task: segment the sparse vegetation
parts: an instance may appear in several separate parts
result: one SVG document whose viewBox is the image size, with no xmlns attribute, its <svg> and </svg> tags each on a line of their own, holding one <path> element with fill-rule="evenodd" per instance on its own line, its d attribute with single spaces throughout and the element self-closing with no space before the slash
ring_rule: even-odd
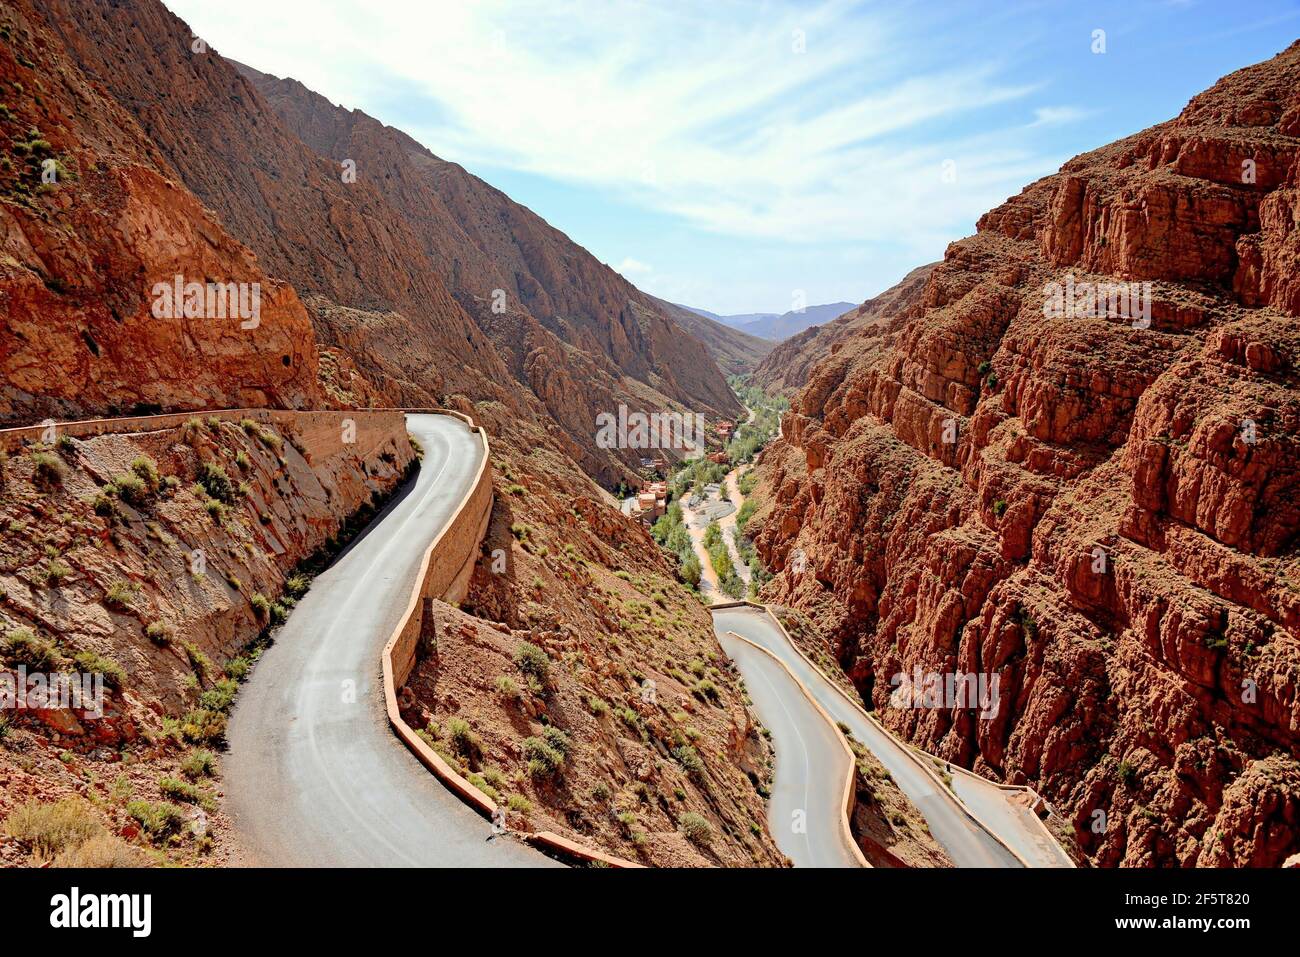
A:
<svg viewBox="0 0 1300 957">
<path fill-rule="evenodd" d="M 11 630 L 5 637 L 3 647 L 5 659 L 15 665 L 25 665 L 29 670 L 52 671 L 60 670 L 66 666 L 67 662 L 55 643 L 38 635 L 30 627 L 22 626 Z"/>
<path fill-rule="evenodd" d="M 61 485 L 66 473 L 66 466 L 57 456 L 45 451 L 35 451 L 30 454 L 30 460 L 33 466 L 33 481 L 40 487 L 48 489 Z"/>
<path fill-rule="evenodd" d="M 40 862 L 50 861 L 62 854 L 76 850 L 103 833 L 103 826 L 99 821 L 92 806 L 82 798 L 70 797 L 51 803 L 30 801 L 16 808 L 5 821 L 5 831 L 12 838 L 27 846 L 35 859 Z"/>
<path fill-rule="evenodd" d="M 214 753 L 205 749 L 195 749 L 188 754 L 181 764 L 181 771 L 184 775 L 192 780 L 202 777 L 210 777 L 215 773 L 216 763 Z"/>
<path fill-rule="evenodd" d="M 185 815 L 181 808 L 169 802 L 161 802 L 155 803 L 143 800 L 134 800 L 127 803 L 126 812 L 138 822 L 143 833 L 156 843 L 162 842 L 179 834 L 185 822 Z"/>
<path fill-rule="evenodd" d="M 679 820 L 679 826 L 682 832 L 692 843 L 702 846 L 708 846 L 713 841 L 713 830 L 707 819 L 695 812 L 688 811 L 683 814 Z"/>
<path fill-rule="evenodd" d="M 126 673 L 122 666 L 115 661 L 91 650 L 85 650 L 75 654 L 74 663 L 79 672 L 102 675 L 104 682 L 111 687 L 120 689 L 126 681 Z"/>
<path fill-rule="evenodd" d="M 523 751 L 528 763 L 529 774 L 536 778 L 552 777 L 557 775 L 564 766 L 565 755 L 543 737 L 531 736 L 523 740 Z"/>
<path fill-rule="evenodd" d="M 199 469 L 197 481 L 210 498 L 224 504 L 232 504 L 236 499 L 235 488 L 223 467 L 217 463 L 209 461 L 202 464 Z"/>
<path fill-rule="evenodd" d="M 514 655 L 515 663 L 522 673 L 534 679 L 544 686 L 549 681 L 550 659 L 545 650 L 530 642 L 524 641 L 517 644 Z"/>
</svg>

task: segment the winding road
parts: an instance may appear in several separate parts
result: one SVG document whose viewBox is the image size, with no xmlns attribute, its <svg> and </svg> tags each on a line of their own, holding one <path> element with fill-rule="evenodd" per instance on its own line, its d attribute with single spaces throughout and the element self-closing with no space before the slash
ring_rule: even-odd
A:
<svg viewBox="0 0 1300 957">
<path fill-rule="evenodd" d="M 777 763 L 767 814 L 770 831 L 782 851 L 796 867 L 863 867 L 845 820 L 845 782 L 854 764 L 835 728 L 816 711 L 781 662 L 743 639 L 719 630 L 718 639 L 739 670 L 754 706 L 771 735 Z"/>
<path fill-rule="evenodd" d="M 493 837 L 491 825 L 447 790 L 412 755 L 391 730 L 385 710 L 380 667 L 381 652 L 408 602 L 424 551 L 450 517 L 473 482 L 483 448 L 465 423 L 449 415 L 407 415 L 407 428 L 425 451 L 417 476 L 313 584 L 264 653 L 239 696 L 229 727 L 230 752 L 224 759 L 227 805 L 243 848 L 241 864 L 259 866 L 396 866 L 507 867 L 559 866 L 548 857 L 508 836 Z"/>
<path fill-rule="evenodd" d="M 1021 867 L 1024 863 L 967 814 L 954 795 L 924 771 L 917 758 L 867 718 L 846 695 L 803 657 L 764 611 L 746 606 L 713 610 L 715 631 L 741 670 L 760 718 L 772 728 L 777 755 L 776 780 L 777 790 L 793 788 L 801 778 L 810 775 L 816 789 L 842 799 L 843 775 L 840 764 L 825 755 L 810 762 L 807 754 L 785 747 L 776 728 L 782 722 L 794 723 L 806 740 L 829 727 L 824 711 L 833 721 L 842 723 L 882 762 L 902 791 L 924 816 L 932 833 L 958 867 Z M 840 821 L 809 812 L 807 819 L 809 829 L 817 826 L 823 833 L 815 841 L 791 840 L 788 822 L 768 816 L 774 836 L 787 855 L 800 864 L 797 856 L 812 846 L 811 866 L 844 867 Z M 751 682 L 749 675 L 763 656 L 760 647 L 776 658 L 803 684 L 822 711 L 798 693 L 798 685 L 791 678 L 784 688 L 775 680 L 764 684 Z M 730 632 L 740 636 L 752 645 L 727 637 Z"/>
<path fill-rule="evenodd" d="M 745 678 L 755 710 L 772 732 L 777 759 L 773 795 L 769 808 L 769 827 L 779 846 L 797 866 L 843 867 L 863 865 L 844 822 L 845 747 L 831 721 L 841 724 L 879 759 L 907 798 L 924 816 L 932 834 L 958 867 L 1074 867 L 1073 862 L 1046 832 L 1021 790 L 1007 788 L 907 747 L 866 716 L 860 705 L 803 656 L 765 610 L 748 606 L 713 609 L 714 632 Z M 747 585 L 750 575 L 736 548 L 735 512 L 719 521 L 735 567 Z M 737 510 L 745 503 L 737 481 L 749 465 L 729 471 L 722 486 Z M 804 834 L 790 828 L 797 807 L 808 829 Z M 706 570 L 710 570 L 701 540 L 694 545 Z M 707 601 L 718 593 L 701 582 L 701 592 Z"/>
</svg>

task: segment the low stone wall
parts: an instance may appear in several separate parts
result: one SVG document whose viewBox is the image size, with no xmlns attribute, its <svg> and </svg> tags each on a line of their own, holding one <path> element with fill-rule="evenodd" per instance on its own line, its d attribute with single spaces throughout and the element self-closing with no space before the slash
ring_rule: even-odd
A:
<svg viewBox="0 0 1300 957">
<path fill-rule="evenodd" d="M 42 424 L 0 429 L 0 449 L 9 452 L 65 435 L 82 439 L 104 434 L 140 433 L 180 428 L 191 419 L 240 422 L 246 419 L 292 432 L 298 436 L 309 462 L 316 458 L 325 458 L 344 451 L 365 458 L 397 432 L 404 433 L 404 411 L 397 409 L 347 411 L 309 411 L 254 409 L 228 409 L 129 417 L 68 421 L 49 420 Z"/>
<path fill-rule="evenodd" d="M 498 805 L 466 780 L 415 732 L 401 717 L 396 690 L 406 683 L 415 665 L 429 602 L 436 599 L 456 601 L 464 597 L 490 517 L 494 499 L 489 445 L 486 433 L 464 414 L 437 409 L 417 411 L 453 415 L 465 421 L 482 441 L 482 460 L 473 484 L 452 517 L 426 550 L 403 616 L 381 653 L 386 711 L 395 733 L 424 765 L 457 796 L 488 818 L 498 819 Z M 521 833 L 524 840 L 572 859 L 621 868 L 637 868 L 642 866 L 549 832 Z"/>
<path fill-rule="evenodd" d="M 1034 789 L 1023 785 L 1012 785 L 990 781 L 934 755 L 905 741 L 888 728 L 873 714 L 850 699 L 850 703 L 860 711 L 876 728 L 899 744 L 919 768 L 941 788 L 946 786 L 934 769 L 915 755 L 922 755 L 934 761 L 942 762 L 951 769 L 981 780 L 1005 791 L 1025 794 L 1035 812 L 1033 816 L 1042 830 L 1061 851 L 1064 858 L 1070 862 L 1070 866 L 1077 866 L 1048 826 L 1036 813 L 1038 807 L 1045 807 L 1052 813 L 1050 806 Z M 825 672 L 802 651 L 776 615 L 765 605 L 747 600 L 738 600 L 709 605 L 710 611 L 741 607 L 750 607 L 765 613 L 780 630 L 795 651 L 814 669 L 820 672 L 834 688 L 840 688 Z M 965 813 L 1026 867 L 1031 866 L 1017 853 L 998 837 L 995 831 L 954 794 L 954 799 Z"/>
</svg>

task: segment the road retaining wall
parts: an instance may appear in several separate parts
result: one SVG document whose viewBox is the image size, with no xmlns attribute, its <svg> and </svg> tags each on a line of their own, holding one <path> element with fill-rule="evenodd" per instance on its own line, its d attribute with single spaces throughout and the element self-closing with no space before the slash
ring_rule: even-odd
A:
<svg viewBox="0 0 1300 957">
<path fill-rule="evenodd" d="M 482 442 L 482 459 L 474 482 L 447 524 L 427 548 L 403 616 L 381 654 L 387 717 L 396 734 L 426 768 L 471 807 L 495 822 L 505 820 L 497 804 L 473 785 L 420 737 L 402 718 L 396 692 L 407 681 L 417 661 L 428 605 L 433 600 L 457 601 L 464 597 L 490 517 L 494 499 L 489 442 L 485 431 L 464 414 L 445 410 L 418 410 L 455 416 L 465 421 Z M 525 832 L 518 835 L 532 844 L 575 861 L 619 868 L 636 868 L 642 866 L 550 832 Z"/>
<path fill-rule="evenodd" d="M 821 673 L 826 680 L 883 733 L 896 742 L 913 760 L 916 765 L 941 788 L 946 787 L 942 779 L 927 762 L 941 762 L 949 772 L 958 772 L 993 785 L 1006 792 L 1019 792 L 1025 796 L 1034 818 L 1041 830 L 1061 852 L 1071 867 L 1077 866 L 1043 819 L 1036 812 L 1041 808 L 1053 813 L 1049 804 L 1032 788 L 1022 785 L 1012 785 L 991 781 L 957 766 L 902 739 L 882 723 L 876 716 L 848 697 L 834 680 L 818 665 L 809 658 L 789 634 L 779 619 L 768 606 L 748 600 L 737 600 L 709 605 L 711 611 L 742 607 L 754 608 L 766 614 L 781 632 L 794 650 L 814 669 Z M 953 798 L 965 813 L 969 817 L 1010 853 L 1028 867 L 1028 862 L 997 835 L 996 831 L 954 793 Z"/>
</svg>

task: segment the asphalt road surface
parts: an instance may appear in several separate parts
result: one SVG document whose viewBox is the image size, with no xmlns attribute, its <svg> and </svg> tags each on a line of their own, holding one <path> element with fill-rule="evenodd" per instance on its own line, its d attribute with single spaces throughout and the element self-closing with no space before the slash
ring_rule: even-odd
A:
<svg viewBox="0 0 1300 957">
<path fill-rule="evenodd" d="M 442 786 L 391 732 L 384 707 L 380 660 L 382 649 L 406 606 L 423 553 L 472 484 L 483 448 L 463 422 L 448 415 L 409 415 L 406 426 L 425 449 L 418 475 L 325 572 L 318 576 L 259 661 L 238 698 L 227 733 L 231 751 L 223 761 L 227 803 L 242 850 L 240 863 L 258 866 L 548 866 L 556 862 L 509 836 L 492 837 L 491 825 Z"/>
<path fill-rule="evenodd" d="M 769 829 L 781 851 L 798 867 L 861 867 L 844 826 L 845 782 L 852 763 L 835 729 L 814 707 L 780 663 L 757 648 L 719 630 L 719 641 L 740 671 L 757 714 L 771 733 L 776 759 L 772 791 L 768 807 Z"/>
<path fill-rule="evenodd" d="M 772 652 L 794 673 L 833 720 L 849 727 L 857 740 L 869 748 L 891 774 L 894 781 L 924 816 L 934 836 L 958 867 L 1023 867 L 1011 853 L 966 814 L 950 792 L 924 773 L 904 748 L 865 718 L 843 693 L 800 655 L 766 614 L 758 609 L 740 607 L 713 612 L 715 630 L 720 636 L 731 630 Z M 812 781 L 809 785 L 842 797 L 843 777 L 833 772 Z M 801 720 L 801 731 L 812 734 L 813 717 L 824 727 L 825 720 L 811 707 Z M 766 724 L 771 714 L 763 709 L 757 695 L 752 692 L 759 715 Z M 782 761 L 781 746 L 777 741 L 777 766 L 779 774 Z M 815 765 L 811 773 L 822 773 Z M 780 844 L 780 837 L 774 829 L 773 833 Z"/>
</svg>

